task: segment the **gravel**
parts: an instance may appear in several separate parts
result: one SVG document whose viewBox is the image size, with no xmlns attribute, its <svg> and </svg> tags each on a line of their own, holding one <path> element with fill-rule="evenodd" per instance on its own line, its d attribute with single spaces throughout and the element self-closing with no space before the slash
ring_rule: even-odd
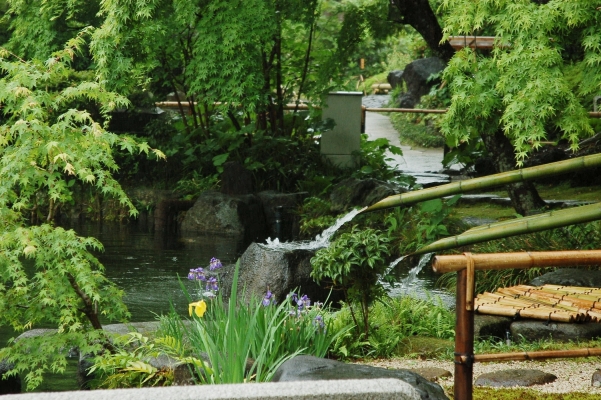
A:
<svg viewBox="0 0 601 400">
<path fill-rule="evenodd" d="M 548 393 L 563 393 L 572 392 L 595 393 L 601 394 L 601 387 L 593 387 L 590 382 L 594 372 L 601 367 L 601 358 L 593 359 L 571 359 L 570 361 L 562 360 L 512 362 L 494 363 L 474 363 L 474 381 L 480 374 L 507 369 L 537 369 L 557 376 L 557 381 L 548 384 L 531 386 L 527 389 Z M 454 372 L 454 364 L 450 361 L 444 361 L 405 359 L 388 359 L 365 362 L 363 364 L 387 368 L 403 369 L 424 368 L 442 368 L 452 373 Z M 437 381 L 447 391 L 453 384 L 453 378 L 447 378 Z"/>
</svg>

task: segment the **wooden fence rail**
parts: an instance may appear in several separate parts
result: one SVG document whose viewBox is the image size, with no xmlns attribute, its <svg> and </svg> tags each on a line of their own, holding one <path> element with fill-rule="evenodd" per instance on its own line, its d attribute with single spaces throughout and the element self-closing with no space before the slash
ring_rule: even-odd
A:
<svg viewBox="0 0 601 400">
<path fill-rule="evenodd" d="M 601 264 L 601 250 L 585 251 L 527 252 L 520 253 L 472 254 L 436 256 L 433 261 L 433 269 L 437 272 L 457 272 L 455 348 L 454 400 L 472 400 L 473 380 L 473 362 L 483 362 L 515 360 L 519 361 L 537 359 L 596 356 L 601 355 L 601 349 L 588 349 L 510 353 L 474 355 L 474 304 L 475 270 L 482 269 L 494 269 L 527 268 L 549 266 L 572 266 L 595 265 Z"/>
</svg>

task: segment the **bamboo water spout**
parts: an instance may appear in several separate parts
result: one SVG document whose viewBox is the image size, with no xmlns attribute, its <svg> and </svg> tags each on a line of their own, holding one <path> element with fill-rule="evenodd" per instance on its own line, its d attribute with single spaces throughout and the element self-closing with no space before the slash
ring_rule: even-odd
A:
<svg viewBox="0 0 601 400">
<path fill-rule="evenodd" d="M 596 154 L 563 161 L 496 174 L 484 177 L 471 179 L 439 186 L 422 190 L 418 190 L 388 197 L 361 211 L 368 212 L 399 206 L 405 206 L 428 200 L 466 192 L 476 190 L 485 189 L 498 186 L 563 174 L 601 165 L 601 154 Z"/>
</svg>

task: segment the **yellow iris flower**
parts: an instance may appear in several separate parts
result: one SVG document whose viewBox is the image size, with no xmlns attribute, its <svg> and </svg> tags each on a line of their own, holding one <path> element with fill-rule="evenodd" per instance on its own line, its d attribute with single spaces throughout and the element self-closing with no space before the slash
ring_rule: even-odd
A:
<svg viewBox="0 0 601 400">
<path fill-rule="evenodd" d="M 207 306 L 204 300 L 199 300 L 201 301 L 194 302 L 189 304 L 189 315 L 192 316 L 192 315 L 193 310 L 195 314 L 199 317 L 203 317 L 203 316 L 206 311 Z"/>
</svg>

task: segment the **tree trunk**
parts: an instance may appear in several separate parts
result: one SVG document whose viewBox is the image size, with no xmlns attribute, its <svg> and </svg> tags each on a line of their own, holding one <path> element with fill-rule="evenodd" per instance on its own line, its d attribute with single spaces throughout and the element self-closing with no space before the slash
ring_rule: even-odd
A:
<svg viewBox="0 0 601 400">
<path fill-rule="evenodd" d="M 509 140 L 500 129 L 493 134 L 482 134 L 481 136 L 493 164 L 498 173 L 514 170 L 515 166 L 514 150 Z M 545 207 L 546 203 L 539 195 L 532 182 L 521 182 L 507 185 L 507 189 L 512 205 L 517 213 L 524 216 L 529 215 Z"/>
<path fill-rule="evenodd" d="M 428 0 L 390 0 L 389 18 L 396 22 L 411 25 L 421 35 L 428 45 L 431 50 L 435 52 L 437 56 L 446 61 L 451 59 L 455 51 L 448 42 L 440 43 L 442 39 L 443 35 L 441 27 L 430 5 Z"/>
</svg>

